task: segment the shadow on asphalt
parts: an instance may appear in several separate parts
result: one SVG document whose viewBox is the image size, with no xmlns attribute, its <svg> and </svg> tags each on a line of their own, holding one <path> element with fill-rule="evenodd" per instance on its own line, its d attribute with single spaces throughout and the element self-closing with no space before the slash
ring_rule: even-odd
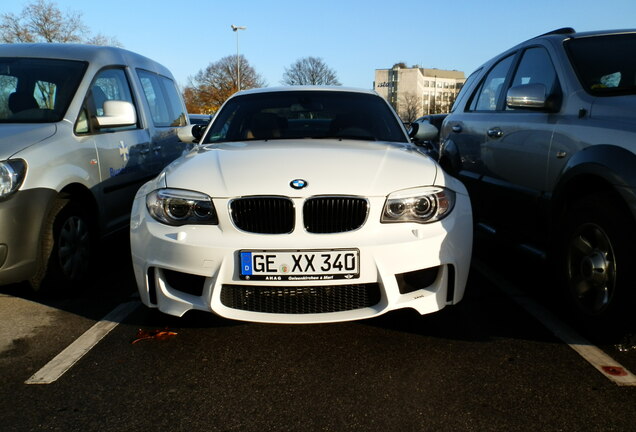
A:
<svg viewBox="0 0 636 432">
<path fill-rule="evenodd" d="M 136 286 L 131 261 L 128 231 L 112 235 L 99 244 L 100 251 L 94 277 L 95 283 L 85 289 L 68 290 L 62 289 L 44 294 L 36 292 L 26 282 L 4 286 L 0 286 L 0 293 L 24 299 L 95 320 L 100 319 L 119 304 L 130 299 L 136 292 Z"/>
<path fill-rule="evenodd" d="M 390 312 L 378 318 L 359 321 L 353 324 L 383 328 L 388 330 L 456 340 L 483 341 L 499 338 L 513 338 L 548 342 L 556 340 L 548 331 L 537 330 L 536 320 L 505 295 L 475 269 L 471 270 L 464 298 L 458 305 L 449 306 L 438 312 L 421 316 L 416 311 L 407 309 Z M 136 296 L 136 286 L 131 262 L 128 232 L 123 232 L 102 241 L 99 270 L 95 275 L 96 284 L 88 289 L 70 294 L 44 295 L 33 292 L 27 284 L 18 284 L 0 287 L 0 293 L 22 298 L 97 321 L 121 303 L 131 301 Z M 478 246 L 474 254 L 520 288 L 527 295 L 581 332 L 597 344 L 619 344 L 636 331 L 636 326 L 633 321 L 619 322 L 614 330 L 582 327 L 563 313 L 561 302 L 556 301 L 554 284 L 545 268 L 526 257 Z M 190 311 L 180 318 L 163 314 L 156 310 L 141 306 L 125 321 L 131 325 L 148 328 L 212 328 L 251 325 L 243 322 L 228 320 L 206 312 Z"/>
</svg>

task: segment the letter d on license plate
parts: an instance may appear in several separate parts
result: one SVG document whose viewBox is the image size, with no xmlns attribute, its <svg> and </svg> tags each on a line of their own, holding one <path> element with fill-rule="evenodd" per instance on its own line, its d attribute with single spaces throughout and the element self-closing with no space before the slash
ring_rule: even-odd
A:
<svg viewBox="0 0 636 432">
<path fill-rule="evenodd" d="M 244 250 L 239 252 L 240 260 L 240 279 L 245 280 L 297 281 L 316 280 L 351 279 L 359 277 L 359 249 L 342 249 L 337 250 L 265 251 Z"/>
</svg>

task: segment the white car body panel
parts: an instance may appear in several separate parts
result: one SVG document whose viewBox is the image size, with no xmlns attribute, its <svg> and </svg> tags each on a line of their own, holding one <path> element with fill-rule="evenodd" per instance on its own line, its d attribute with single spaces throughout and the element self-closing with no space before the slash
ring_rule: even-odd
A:
<svg viewBox="0 0 636 432">
<path fill-rule="evenodd" d="M 364 141 L 340 141 L 318 140 L 290 141 L 283 140 L 267 142 L 257 141 L 208 145 L 167 167 L 166 174 L 170 187 L 197 190 L 215 197 L 229 197 L 249 195 L 287 195 L 291 192 L 289 182 L 300 177 L 309 181 L 308 187 L 298 191 L 302 196 L 332 194 L 336 191 L 341 195 L 385 196 L 394 191 L 418 185 L 435 185 L 436 164 L 408 145 L 400 146 Z"/>
</svg>

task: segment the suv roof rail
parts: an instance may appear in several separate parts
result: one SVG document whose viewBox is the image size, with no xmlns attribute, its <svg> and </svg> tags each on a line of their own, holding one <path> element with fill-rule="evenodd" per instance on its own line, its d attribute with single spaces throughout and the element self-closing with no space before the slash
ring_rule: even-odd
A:
<svg viewBox="0 0 636 432">
<path fill-rule="evenodd" d="M 564 28 L 559 28 L 535 37 L 536 38 L 549 35 L 560 34 L 571 34 L 576 32 L 574 28 L 570 27 L 562 27 Z"/>
</svg>

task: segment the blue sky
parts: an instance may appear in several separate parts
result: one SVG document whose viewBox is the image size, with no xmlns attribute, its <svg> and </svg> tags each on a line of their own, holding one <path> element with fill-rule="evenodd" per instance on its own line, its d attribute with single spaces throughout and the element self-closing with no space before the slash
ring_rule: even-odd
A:
<svg viewBox="0 0 636 432">
<path fill-rule="evenodd" d="M 600 29 L 636 27 L 636 1 L 632 0 L 499 0 L 485 1 L 457 0 L 453 1 L 405 0 L 380 1 L 374 0 L 321 0 L 317 1 L 249 0 L 114 0 L 102 1 L 54 0 L 60 10 L 81 12 L 83 21 L 94 32 L 114 37 L 125 47 L 161 62 L 172 71 L 180 85 L 186 85 L 189 77 L 223 57 L 236 54 L 236 34 L 229 28 L 232 24 L 246 26 L 246 30 L 239 32 L 239 50 L 270 86 L 279 85 L 285 69 L 299 58 L 310 56 L 320 57 L 335 71 L 344 86 L 372 88 L 375 69 L 387 68 L 398 62 L 430 68 L 461 70 L 468 74 L 489 58 L 523 40 L 560 27 L 570 26 L 579 31 Z M 19 13 L 30 0 L 14 0 L 0 5 L 0 13 Z"/>
</svg>

